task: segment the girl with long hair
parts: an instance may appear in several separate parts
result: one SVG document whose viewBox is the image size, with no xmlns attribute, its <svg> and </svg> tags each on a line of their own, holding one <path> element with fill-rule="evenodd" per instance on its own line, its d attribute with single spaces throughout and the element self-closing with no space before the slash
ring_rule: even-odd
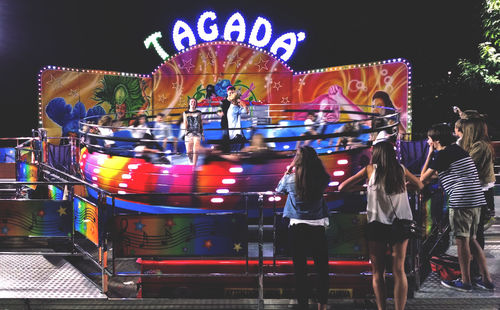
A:
<svg viewBox="0 0 500 310">
<path fill-rule="evenodd" d="M 201 147 L 200 143 L 202 138 L 204 138 L 203 133 L 202 112 L 196 109 L 197 107 L 197 100 L 194 98 L 190 98 L 188 110 L 183 112 L 183 120 L 185 131 L 185 139 L 186 153 L 187 153 L 191 163 L 196 167 L 197 158 Z"/>
<path fill-rule="evenodd" d="M 308 309 L 308 305 L 307 260 L 309 250 L 314 260 L 318 277 L 317 289 L 318 309 L 326 310 L 329 286 L 328 269 L 328 248 L 325 230 L 329 223 L 327 206 L 323 196 L 324 190 L 328 185 L 330 178 L 315 150 L 309 146 L 302 146 L 296 151 L 296 155 L 290 166 L 286 170 L 275 191 L 289 194 L 284 208 L 283 217 L 289 218 L 289 232 L 296 283 L 296 292 L 299 309 Z"/>
<path fill-rule="evenodd" d="M 485 225 L 490 219 L 494 219 L 495 210 L 494 199 L 494 187 L 495 183 L 494 164 L 495 153 L 488 135 L 487 124 L 483 118 L 471 118 L 467 119 L 463 119 L 462 126 L 462 137 L 460 145 L 471 157 L 477 169 L 480 183 L 487 204 L 481 207 L 480 218 L 476 235 L 476 239 L 483 250 L 485 243 L 484 235 Z M 479 274 L 477 262 L 473 261 L 472 268 L 473 273 L 472 284 L 482 288 L 483 279 L 475 274 Z"/>
<path fill-rule="evenodd" d="M 368 180 L 367 195 L 367 211 L 368 223 L 366 227 L 366 235 L 368 243 L 369 254 L 372 267 L 372 284 L 378 309 L 386 309 L 386 293 L 385 270 L 387 245 L 392 248 L 392 269 L 394 281 L 394 297 L 396 310 L 404 309 L 406 302 L 408 285 L 404 265 L 406 250 L 408 243 L 408 239 L 402 236 L 395 236 L 391 234 L 391 225 L 395 218 L 412 220 L 412 214 L 409 203 L 406 186 L 407 181 L 421 190 L 424 186 L 421 181 L 398 162 L 393 144 L 384 140 L 373 146 L 371 163 L 362 169 L 358 173 L 339 184 L 339 191 L 347 191 L 363 180 Z"/>
</svg>

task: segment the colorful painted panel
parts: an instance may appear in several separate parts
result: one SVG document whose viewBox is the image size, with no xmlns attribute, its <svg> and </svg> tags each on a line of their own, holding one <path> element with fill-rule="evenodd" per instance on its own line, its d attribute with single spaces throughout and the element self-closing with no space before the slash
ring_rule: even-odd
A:
<svg viewBox="0 0 500 310">
<path fill-rule="evenodd" d="M 4 148 L 0 148 L 0 163 L 14 163 L 15 161 L 15 150 L 14 148 L 2 147 Z"/>
<path fill-rule="evenodd" d="M 154 256 L 158 257 L 211 256 L 238 257 L 245 256 L 247 249 L 247 222 L 244 214 L 200 215 L 174 214 L 176 215 L 119 215 L 114 218 L 114 254 L 118 257 L 139 257 Z"/>
<path fill-rule="evenodd" d="M 411 117 L 407 115 L 409 111 L 408 104 L 410 95 L 408 89 L 410 71 L 405 61 L 399 61 L 390 63 L 385 61 L 366 65 L 355 65 L 327 68 L 293 76 L 293 97 L 295 102 L 308 104 L 294 105 L 293 109 L 313 109 L 332 110 L 324 115 L 328 122 L 340 120 L 363 119 L 363 115 L 339 113 L 340 111 L 371 112 L 383 114 L 381 110 L 372 106 L 372 97 L 377 92 L 382 92 L 389 96 L 391 103 L 385 107 L 398 109 L 401 113 L 401 126 L 400 131 L 410 131 Z M 306 113 L 297 113 L 296 118 L 305 119 Z"/>
<path fill-rule="evenodd" d="M 64 194 L 64 189 L 59 188 L 58 186 L 52 185 L 48 185 L 48 192 L 49 198 L 51 198 L 53 200 L 63 200 Z"/>
<path fill-rule="evenodd" d="M 20 182 L 36 182 L 38 179 L 38 169 L 37 165 L 27 162 L 16 161 L 16 180 Z M 29 185 L 32 189 L 36 189 L 36 185 Z"/>
<path fill-rule="evenodd" d="M 104 114 L 114 114 L 115 118 L 122 120 L 132 117 L 141 109 L 146 110 L 152 108 L 151 99 L 152 81 L 149 77 L 105 71 L 87 70 L 80 72 L 68 69 L 47 69 L 41 72 L 40 80 L 41 94 L 40 108 L 42 112 L 41 119 L 41 125 L 46 128 L 48 137 L 54 137 L 67 136 L 78 132 L 78 121 L 85 117 L 95 116 L 95 122 Z M 123 125 L 129 125 L 127 120 Z"/>
<path fill-rule="evenodd" d="M 255 105 L 280 102 L 284 97 L 289 97 L 292 79 L 292 72 L 287 65 L 266 52 L 244 46 L 236 42 L 212 42 L 205 44 L 201 44 L 191 48 L 187 51 L 169 59 L 154 72 L 154 101 L 156 110 L 171 109 L 186 109 L 188 97 L 194 97 L 199 101 L 201 106 L 212 104 L 216 106 L 227 95 L 226 88 L 231 84 L 242 93 L 242 99 L 246 100 Z"/>
<path fill-rule="evenodd" d="M 328 247 L 330 256 L 339 257 L 368 257 L 368 252 L 365 234 L 365 226 L 367 222 L 367 218 L 366 214 L 335 213 L 330 215 L 330 225 L 327 230 Z"/>
<path fill-rule="evenodd" d="M 10 236 L 23 237 L 66 237 L 71 236 L 72 230 L 72 210 L 68 201 L 40 200 L 0 200 L 0 237 Z"/>
<path fill-rule="evenodd" d="M 368 257 L 368 251 L 366 242 L 366 238 L 364 234 L 365 226 L 367 221 L 366 214 L 346 213 L 332 213 L 329 217 L 330 224 L 326 230 L 329 256 L 332 258 L 349 258 L 358 259 Z M 276 226 L 276 254 L 280 257 L 291 257 L 290 242 L 288 235 L 288 220 L 278 216 Z"/>
<path fill-rule="evenodd" d="M 90 203 L 76 197 L 74 198 L 73 205 L 74 211 L 73 211 L 75 215 L 74 224 L 75 231 L 79 232 L 96 245 L 99 245 L 99 225 L 98 227 L 99 219 L 98 208 Z"/>
</svg>

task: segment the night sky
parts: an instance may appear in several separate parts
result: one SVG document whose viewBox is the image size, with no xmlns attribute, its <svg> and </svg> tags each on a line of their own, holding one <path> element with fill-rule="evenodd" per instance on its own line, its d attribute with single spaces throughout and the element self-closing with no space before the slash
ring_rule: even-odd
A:
<svg viewBox="0 0 500 310">
<path fill-rule="evenodd" d="M 477 44 L 483 41 L 480 16 L 481 1 L 305 1 L 299 5 L 293 5 L 291 1 L 155 1 L 151 0 L 133 1 L 103 0 L 99 1 L 19 0 L 0 0 L 0 63 L 1 76 L 0 87 L 2 111 L 0 115 L 1 137 L 30 136 L 32 129 L 37 127 L 37 74 L 46 65 L 150 74 L 162 61 L 153 49 L 146 50 L 142 41 L 156 30 L 162 33 L 161 45 L 171 55 L 176 53 L 171 37 L 174 22 L 178 19 L 185 20 L 195 31 L 197 18 L 206 10 L 215 10 L 220 33 L 228 18 L 238 10 L 247 21 L 247 39 L 251 26 L 258 16 L 266 17 L 273 25 L 273 39 L 288 31 L 305 31 L 306 39 L 300 43 L 288 64 L 296 71 L 406 57 L 411 63 L 414 71 L 413 85 L 423 85 L 444 79 L 460 58 L 477 59 Z M 424 127 L 425 118 L 418 116 L 428 112 L 429 103 L 420 102 L 414 97 L 414 121 Z M 331 3 L 332 8 L 325 7 L 325 3 Z M 450 112 L 442 117 L 451 118 Z"/>
</svg>

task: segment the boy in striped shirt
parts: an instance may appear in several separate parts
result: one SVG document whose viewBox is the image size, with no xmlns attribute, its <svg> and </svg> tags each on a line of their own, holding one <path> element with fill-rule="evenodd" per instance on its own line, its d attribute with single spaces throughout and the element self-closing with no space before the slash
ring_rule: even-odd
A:
<svg viewBox="0 0 500 310">
<path fill-rule="evenodd" d="M 435 124 L 428 131 L 429 152 L 421 173 L 420 179 L 425 185 L 437 173 L 440 182 L 448 197 L 450 227 L 457 244 L 457 251 L 462 278 L 451 281 L 441 281 L 443 286 L 466 292 L 472 291 L 472 286 L 470 274 L 471 253 L 478 262 L 482 278 L 473 284 L 478 287 L 489 290 L 494 290 L 494 286 L 487 268 L 486 259 L 483 251 L 475 238 L 480 216 L 480 207 L 486 204 L 475 165 L 468 153 L 456 144 L 451 127 L 446 124 Z M 433 159 L 434 150 L 438 151 Z"/>
</svg>

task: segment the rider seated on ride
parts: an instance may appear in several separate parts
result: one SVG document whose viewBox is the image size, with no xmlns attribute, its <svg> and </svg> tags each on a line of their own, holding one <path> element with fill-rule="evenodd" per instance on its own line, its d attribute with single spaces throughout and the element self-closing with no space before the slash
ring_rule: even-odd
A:
<svg viewBox="0 0 500 310">
<path fill-rule="evenodd" d="M 308 112 L 307 118 L 304 122 L 305 127 L 306 131 L 299 136 L 314 136 L 318 135 L 317 128 L 318 130 L 318 126 L 316 122 L 316 113 L 314 112 Z M 301 140 L 298 140 L 296 145 L 296 149 L 300 148 L 301 144 Z M 303 144 L 304 145 L 308 145 L 312 141 L 310 140 L 305 140 Z"/>
<path fill-rule="evenodd" d="M 141 158 L 148 162 L 165 164 L 169 164 L 170 162 L 166 157 L 162 150 L 158 147 L 159 145 L 154 141 L 154 137 L 149 133 L 145 133 L 134 148 L 135 157 Z"/>
<path fill-rule="evenodd" d="M 344 133 L 345 135 L 338 138 L 336 147 L 338 151 L 341 147 L 347 150 L 348 149 L 352 148 L 354 144 L 359 144 L 361 141 L 359 137 L 361 128 L 361 123 L 357 122 L 350 122 L 346 123 L 335 132 Z"/>
</svg>

